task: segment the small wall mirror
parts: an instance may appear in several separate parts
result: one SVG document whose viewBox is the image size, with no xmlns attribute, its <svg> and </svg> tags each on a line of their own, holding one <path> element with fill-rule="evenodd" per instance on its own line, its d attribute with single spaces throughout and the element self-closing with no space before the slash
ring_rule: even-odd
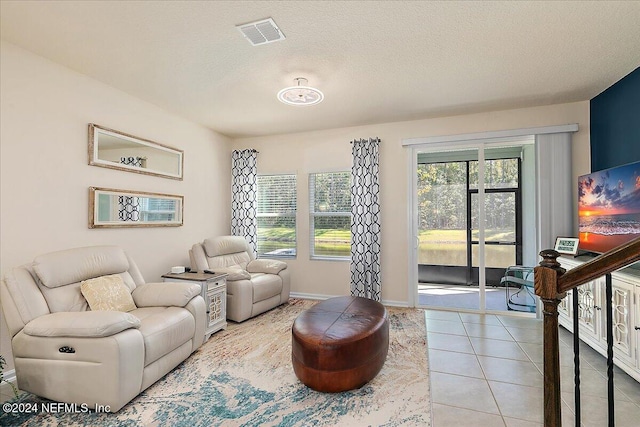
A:
<svg viewBox="0 0 640 427">
<path fill-rule="evenodd" d="M 150 175 L 160 176 L 173 179 L 183 180 L 183 151 L 151 141 L 106 128 L 93 124 L 89 124 L 89 164 L 92 165 Z"/>
<path fill-rule="evenodd" d="M 114 227 L 156 227 L 183 226 L 183 196 L 143 192 L 138 192 L 105 188 L 89 187 L 89 228 Z"/>
</svg>

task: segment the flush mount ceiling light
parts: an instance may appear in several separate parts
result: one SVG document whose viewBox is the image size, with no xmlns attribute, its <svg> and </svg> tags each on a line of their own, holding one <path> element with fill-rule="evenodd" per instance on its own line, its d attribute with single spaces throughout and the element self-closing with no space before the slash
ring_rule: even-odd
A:
<svg viewBox="0 0 640 427">
<path fill-rule="evenodd" d="M 286 104 L 293 105 L 301 105 L 299 106 L 314 105 L 320 103 L 324 97 L 323 93 L 319 90 L 312 87 L 307 86 L 307 79 L 300 77 L 294 79 L 296 86 L 288 87 L 283 89 L 278 92 L 277 96 L 280 101 Z"/>
</svg>

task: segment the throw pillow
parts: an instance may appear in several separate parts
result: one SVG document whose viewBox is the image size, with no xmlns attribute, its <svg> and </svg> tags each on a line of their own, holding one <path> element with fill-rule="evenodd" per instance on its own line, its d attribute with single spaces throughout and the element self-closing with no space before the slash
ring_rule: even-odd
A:
<svg viewBox="0 0 640 427">
<path fill-rule="evenodd" d="M 87 280 L 81 282 L 81 292 L 87 301 L 91 310 L 96 311 L 105 310 L 127 312 L 137 308 L 132 298 L 130 290 L 124 283 L 120 275 L 114 274 Z"/>
</svg>

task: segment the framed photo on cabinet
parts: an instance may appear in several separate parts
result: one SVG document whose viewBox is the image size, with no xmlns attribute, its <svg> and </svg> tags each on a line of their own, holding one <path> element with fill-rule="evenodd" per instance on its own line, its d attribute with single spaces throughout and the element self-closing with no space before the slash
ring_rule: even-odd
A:
<svg viewBox="0 0 640 427">
<path fill-rule="evenodd" d="M 579 238 L 563 237 L 557 237 L 556 240 L 554 249 L 558 252 L 562 254 L 572 255 L 576 255 L 578 250 L 579 242 Z"/>
</svg>

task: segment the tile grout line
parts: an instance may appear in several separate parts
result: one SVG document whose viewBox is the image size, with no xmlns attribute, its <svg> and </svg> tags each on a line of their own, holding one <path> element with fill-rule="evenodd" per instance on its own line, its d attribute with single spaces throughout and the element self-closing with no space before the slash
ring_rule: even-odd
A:
<svg viewBox="0 0 640 427">
<path fill-rule="evenodd" d="M 531 363 L 542 376 L 542 374 L 535 363 L 531 358 L 531 357 L 522 347 L 519 340 L 514 336 L 508 328 L 508 325 L 504 323 L 500 317 L 496 316 L 498 320 L 507 332 L 512 338 L 514 343 L 516 343 L 517 347 L 524 353 L 528 360 L 527 361 Z M 503 419 L 503 421 L 507 426 L 507 422 L 498 404 L 497 400 L 493 394 L 494 392 L 488 379 L 486 379 L 489 387 Z M 511 384 L 520 386 L 524 385 L 519 384 L 511 383 L 503 381 L 491 380 L 498 383 Z M 507 417 L 509 418 L 529 422 L 533 422 L 522 418 L 513 417 Z M 484 373 L 484 369 L 478 358 L 478 362 L 484 374 L 486 378 L 486 373 Z M 513 328 L 524 329 L 530 329 L 528 328 L 519 328 L 516 326 L 509 326 Z M 533 388 L 542 389 L 542 388 L 530 386 L 525 386 Z M 541 345 L 537 343 L 528 343 L 530 344 Z M 508 358 L 508 360 L 516 360 L 514 359 Z M 470 339 L 472 345 L 473 347 L 473 343 Z M 475 353 L 475 346 L 474 351 Z"/>
<path fill-rule="evenodd" d="M 500 414 L 499 414 L 473 409 L 442 403 L 437 403 L 438 405 L 445 406 L 451 408 L 461 409 L 467 411 L 471 412 L 475 412 L 483 414 L 497 416 L 501 418 L 503 418 L 503 423 L 504 421 L 504 417 Z M 516 419 L 518 418 L 510 417 L 509 418 Z M 437 426 L 431 426 L 434 427 L 439 427 Z M 449 426 L 444 426 L 447 427 L 451 427 Z"/>
<path fill-rule="evenodd" d="M 463 321 L 463 326 L 467 334 L 467 338 L 471 344 L 474 354 L 476 360 L 484 378 L 483 378 L 486 383 L 487 387 L 489 390 L 494 401 L 496 407 L 504 425 L 506 426 L 507 424 L 499 404 L 497 400 L 494 392 L 489 383 L 485 370 L 479 360 L 478 355 L 472 340 L 469 338 L 472 338 L 468 335 L 468 331 Z"/>
<path fill-rule="evenodd" d="M 519 340 L 507 329 L 507 331 L 514 339 L 514 340 L 519 348 L 523 351 L 526 356 L 536 369 L 543 378 L 543 382 L 544 380 L 544 372 L 540 369 L 538 365 L 532 358 L 527 351 L 523 348 L 521 344 L 527 342 L 522 342 Z M 541 346 L 544 350 L 544 344 L 540 343 L 526 343 Z M 571 411 L 572 415 L 574 415 L 574 411 L 569 407 Z M 522 329 L 526 329 L 524 328 L 519 328 Z M 544 361 L 544 357 L 543 355 L 543 359 Z"/>
<path fill-rule="evenodd" d="M 435 348 L 428 348 L 434 350 L 450 352 L 458 354 L 473 354 L 482 374 L 481 381 L 487 384 L 494 400 L 498 413 L 493 415 L 497 415 L 501 417 L 504 423 L 508 425 L 506 419 L 517 419 L 525 421 L 531 421 L 516 416 L 505 416 L 497 401 L 495 392 L 491 386 L 491 382 L 524 386 L 528 388 L 540 388 L 529 385 L 518 384 L 505 380 L 489 380 L 485 369 L 480 360 L 479 345 L 492 345 L 485 342 L 493 340 L 516 343 L 516 348 L 524 354 L 525 358 L 514 357 L 510 350 L 508 354 L 512 357 L 500 357 L 501 352 L 489 352 L 497 354 L 482 355 L 488 358 L 511 360 L 533 364 L 537 375 L 544 376 L 542 364 L 534 361 L 543 345 L 540 341 L 539 330 L 540 325 L 531 324 L 534 328 L 523 322 L 514 325 L 496 315 L 499 325 L 483 322 L 484 318 L 464 318 L 459 314 L 466 335 L 461 335 L 447 331 L 434 331 L 435 334 L 452 337 L 465 336 L 471 347 L 460 347 L 456 349 L 446 349 L 446 338 L 441 338 L 445 347 L 441 349 Z M 618 398 L 622 398 L 621 402 L 640 408 L 640 401 L 635 400 L 635 383 L 629 384 L 625 382 L 616 382 L 615 391 Z M 593 358 L 585 353 L 589 357 L 581 357 L 581 372 L 594 371 L 594 378 L 606 379 L 605 373 L 602 369 L 599 357 L 596 361 L 596 356 L 603 356 L 595 353 Z M 507 334 L 512 340 L 498 339 L 488 335 L 472 337 L 469 331 L 474 332 L 476 327 L 501 326 L 507 330 Z M 563 411 L 570 418 L 575 416 L 570 396 L 567 398 L 563 397 Z M 571 345 L 561 338 L 561 355 L 565 354 L 564 358 L 571 357 L 573 350 Z M 479 378 L 455 373 L 434 371 L 442 374 L 468 378 Z M 565 393 L 571 393 L 573 390 L 571 386 L 574 382 L 568 381 Z M 473 353 L 459 352 L 459 348 L 470 348 Z M 458 407 L 455 402 L 440 405 L 454 408 Z M 459 407 L 462 409 L 490 414 L 481 410 Z M 572 371 L 572 366 L 563 366 L 564 372 Z M 624 374 L 615 373 L 617 377 L 626 379 Z M 447 320 L 452 323 L 456 321 L 451 319 L 431 319 L 434 320 Z M 593 393 L 592 397 L 603 399 L 603 397 Z M 621 387 L 628 387 L 627 392 Z M 521 339 L 516 338 L 515 332 Z"/>
<path fill-rule="evenodd" d="M 476 360 L 479 365 L 483 375 L 483 380 L 486 382 L 487 386 L 491 393 L 495 403 L 498 414 L 481 411 L 473 409 L 455 406 L 439 403 L 437 404 L 453 408 L 457 408 L 490 415 L 498 415 L 502 420 L 505 427 L 506 423 L 498 405 L 492 390 L 489 384 L 483 369 L 479 362 L 472 343 L 468 335 L 463 335 L 466 337 L 470 344 L 474 353 Z M 433 371 L 447 375 L 452 375 L 467 378 L 479 379 L 479 378 L 445 372 Z M 456 334 L 437 332 L 431 332 L 434 333 L 439 333 L 450 336 L 461 336 Z M 431 401 L 431 420 L 433 425 L 433 401 Z M 427 351 L 431 350 L 428 340 L 427 341 Z M 460 320 L 465 331 L 467 332 L 461 317 Z M 426 310 L 425 312 L 425 326 L 427 323 Z M 429 332 L 427 327 L 425 328 L 427 335 Z M 434 424 L 432 427 L 439 427 Z M 429 385 L 431 389 L 431 379 Z M 431 368 L 429 364 L 430 373 L 431 372 Z M 462 354 L 470 354 L 468 353 L 459 353 Z M 448 350 L 440 350 L 444 352 Z M 437 350 L 439 349 L 432 349 Z"/>
</svg>

